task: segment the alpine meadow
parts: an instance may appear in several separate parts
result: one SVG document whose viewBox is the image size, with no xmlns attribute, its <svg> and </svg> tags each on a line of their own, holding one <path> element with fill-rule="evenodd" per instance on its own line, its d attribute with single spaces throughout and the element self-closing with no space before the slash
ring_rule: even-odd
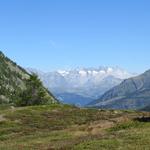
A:
<svg viewBox="0 0 150 150">
<path fill-rule="evenodd" d="M 12 0 L 2 0 L 0 3 L 0 150 L 150 150 L 150 66 L 149 62 L 150 50 L 150 8 L 150 1 L 146 0 L 128 0 L 124 1 L 114 0 L 85 0 L 77 0 L 73 1 L 65 0 L 58 0 L 54 1 L 46 0 Z"/>
</svg>

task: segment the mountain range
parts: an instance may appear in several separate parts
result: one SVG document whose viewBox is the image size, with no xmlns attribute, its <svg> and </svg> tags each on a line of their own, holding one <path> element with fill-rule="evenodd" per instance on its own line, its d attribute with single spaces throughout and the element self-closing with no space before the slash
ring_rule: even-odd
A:
<svg viewBox="0 0 150 150">
<path fill-rule="evenodd" d="M 7 104 L 23 106 L 30 105 L 44 104 L 59 103 L 55 97 L 55 96 L 64 103 L 73 104 L 79 106 L 95 107 L 105 109 L 130 109 L 143 110 L 150 111 L 150 69 L 142 74 L 137 76 L 117 67 L 109 67 L 89 68 L 81 68 L 69 70 L 61 70 L 48 73 L 41 72 L 34 69 L 27 69 L 27 71 L 18 65 L 7 57 L 0 51 L 0 104 Z M 41 78 L 42 83 L 35 74 L 35 73 Z M 48 90 L 45 88 L 47 86 Z"/>
<path fill-rule="evenodd" d="M 88 105 L 88 106 L 95 107 L 103 108 L 116 109 L 135 109 L 150 110 L 150 70 L 149 70 L 138 76 L 124 80 L 120 85 L 114 87 L 102 95 L 99 99 L 94 101 L 89 104 Z"/>
<path fill-rule="evenodd" d="M 135 75 L 117 67 L 101 67 L 97 68 L 79 68 L 67 70 L 61 70 L 45 73 L 41 71 L 35 69 L 27 68 L 28 72 L 33 72 L 37 74 L 40 78 L 45 86 L 46 87 L 60 100 L 63 102 L 80 106 L 84 106 L 94 100 L 97 99 L 108 90 L 113 87 L 119 84 L 125 79 Z"/>
</svg>

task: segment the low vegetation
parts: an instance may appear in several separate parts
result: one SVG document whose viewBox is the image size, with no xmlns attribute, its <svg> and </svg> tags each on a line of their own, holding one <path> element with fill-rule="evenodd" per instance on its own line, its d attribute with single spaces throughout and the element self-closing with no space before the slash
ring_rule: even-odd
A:
<svg viewBox="0 0 150 150">
<path fill-rule="evenodd" d="M 11 106 L 0 106 L 0 150 L 51 150 L 55 149 L 66 150 L 100 150 L 98 149 L 105 150 L 109 149 L 114 150 L 124 150 L 128 149 L 135 150 L 148 150 L 150 145 L 150 123 L 149 121 L 150 113 L 143 112 L 125 111 L 104 110 L 88 109 L 80 109 L 73 106 L 55 104 L 51 105 L 35 106 L 21 107 L 15 108 Z"/>
<path fill-rule="evenodd" d="M 32 74 L 31 76 L 30 74 L 30 78 L 26 80 L 26 89 L 22 91 L 19 93 L 19 97 L 15 102 L 16 105 L 19 106 L 30 106 L 37 105 L 48 104 L 52 103 L 52 99 L 53 97 L 48 90 L 45 90 L 47 89 L 43 87 L 42 83 L 36 74 Z"/>
</svg>

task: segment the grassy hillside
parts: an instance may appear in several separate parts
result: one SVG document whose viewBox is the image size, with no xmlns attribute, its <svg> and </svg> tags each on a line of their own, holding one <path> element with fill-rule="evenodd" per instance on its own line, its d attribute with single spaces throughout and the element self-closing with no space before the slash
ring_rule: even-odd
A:
<svg viewBox="0 0 150 150">
<path fill-rule="evenodd" d="M 8 107 L 2 106 L 0 108 L 0 150 L 51 150 L 56 149 L 67 150 L 100 150 L 98 149 L 105 150 L 109 149 L 114 150 L 124 150 L 128 149 L 135 150 L 148 150 L 150 145 L 150 121 L 148 117 L 150 117 L 150 113 L 126 111 L 108 111 L 92 109 L 81 109 L 73 107 L 66 105 L 60 105 L 55 104 L 51 105 L 35 106 L 16 108 L 7 106 Z"/>
<path fill-rule="evenodd" d="M 21 105 L 25 105 L 40 104 L 48 102 L 49 103 L 55 103 L 56 101 L 52 94 L 45 89 L 42 84 L 39 80 L 35 75 L 28 74 L 24 69 L 19 66 L 14 62 L 8 58 L 0 51 L 0 104 L 4 104 Z M 37 100 L 40 100 L 40 102 L 38 101 L 37 103 Z M 26 102 L 29 101 L 31 102 Z"/>
</svg>

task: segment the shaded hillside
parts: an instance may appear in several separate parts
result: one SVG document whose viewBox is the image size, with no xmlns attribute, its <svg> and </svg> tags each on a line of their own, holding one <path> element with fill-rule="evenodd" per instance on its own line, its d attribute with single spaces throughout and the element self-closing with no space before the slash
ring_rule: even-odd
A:
<svg viewBox="0 0 150 150">
<path fill-rule="evenodd" d="M 40 81 L 35 75 L 31 75 L 28 73 L 22 68 L 8 58 L 1 52 L 0 53 L 0 104 L 15 104 L 15 105 L 20 103 L 23 101 L 30 101 L 30 102 L 27 103 L 31 105 L 34 104 L 29 100 L 33 99 L 32 100 L 36 101 L 37 97 L 38 98 L 45 103 L 52 103 L 56 102 L 55 98 L 53 97 L 51 93 L 47 91 L 47 89 L 43 87 L 42 83 Z"/>
<path fill-rule="evenodd" d="M 119 85 L 113 88 L 107 92 L 103 95 L 101 97 L 99 100 L 94 101 L 90 104 L 88 105 L 92 106 L 104 108 L 121 109 L 138 109 L 146 107 L 148 105 L 150 105 L 150 70 L 149 70 L 144 73 L 136 77 L 130 78 L 126 80 L 125 80 Z"/>
<path fill-rule="evenodd" d="M 150 105 L 147 106 L 141 109 L 143 111 L 149 111 L 150 113 Z"/>
</svg>

